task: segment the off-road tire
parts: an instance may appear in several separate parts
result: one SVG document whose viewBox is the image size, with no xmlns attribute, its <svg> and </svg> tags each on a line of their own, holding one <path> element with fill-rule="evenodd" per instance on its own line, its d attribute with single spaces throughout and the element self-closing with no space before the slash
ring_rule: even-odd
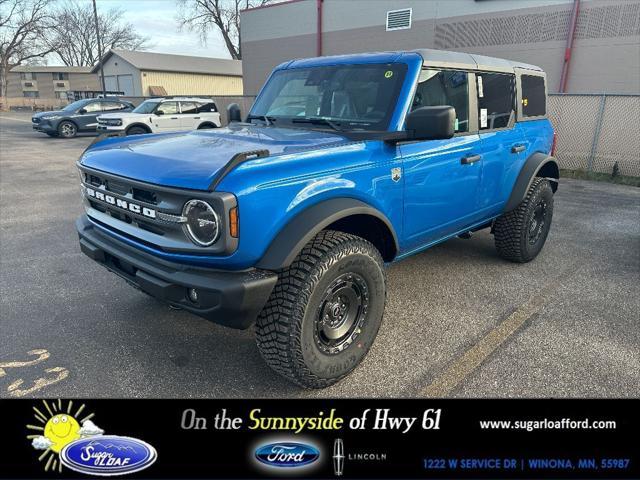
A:
<svg viewBox="0 0 640 480">
<path fill-rule="evenodd" d="M 69 121 L 62 121 L 58 126 L 58 133 L 60 137 L 67 138 L 72 138 L 76 136 L 78 131 L 77 127 L 73 122 Z"/>
<path fill-rule="evenodd" d="M 126 136 L 133 135 L 145 134 L 150 133 L 145 128 L 137 126 L 133 126 L 126 130 Z"/>
<path fill-rule="evenodd" d="M 499 255 L 506 260 L 518 263 L 525 263 L 534 259 L 544 246 L 551 224 L 553 213 L 553 191 L 548 180 L 536 177 L 533 181 L 525 197 L 516 209 L 502 215 L 495 221 L 493 230 L 496 247 Z M 545 221 L 540 228 L 539 208 L 543 208 L 542 217 Z"/>
<path fill-rule="evenodd" d="M 328 230 L 320 233 L 307 244 L 289 267 L 279 273 L 279 278 L 269 299 L 259 316 L 256 325 L 257 346 L 267 364 L 284 377 L 305 388 L 324 388 L 339 381 L 353 370 L 363 359 L 372 345 L 382 321 L 386 299 L 386 283 L 382 257 L 377 249 L 370 243 L 362 238 L 341 232 Z M 318 318 L 324 319 L 327 305 L 340 307 L 335 304 L 328 304 L 327 295 L 338 295 L 340 282 L 358 287 L 367 301 L 356 311 L 361 312 L 357 326 L 350 335 L 357 335 L 338 352 L 327 351 L 322 332 L 317 333 L 325 323 Z"/>
</svg>

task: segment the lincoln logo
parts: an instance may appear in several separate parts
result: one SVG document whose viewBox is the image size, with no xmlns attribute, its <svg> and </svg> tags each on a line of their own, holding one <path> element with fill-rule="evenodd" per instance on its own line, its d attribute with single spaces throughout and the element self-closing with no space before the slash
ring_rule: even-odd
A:
<svg viewBox="0 0 640 480">
<path fill-rule="evenodd" d="M 89 187 L 85 187 L 85 191 L 87 196 L 99 201 L 130 212 L 150 218 L 156 219 L 156 211 L 131 202 L 114 197 L 101 191 L 97 191 Z"/>
</svg>

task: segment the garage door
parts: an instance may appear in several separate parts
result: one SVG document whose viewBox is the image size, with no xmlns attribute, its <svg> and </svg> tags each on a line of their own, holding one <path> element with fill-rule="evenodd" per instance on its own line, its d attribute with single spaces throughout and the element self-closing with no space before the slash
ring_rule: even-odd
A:
<svg viewBox="0 0 640 480">
<path fill-rule="evenodd" d="M 134 96 L 133 75 L 117 75 L 118 87 L 118 91 L 124 92 L 124 96 Z"/>
<path fill-rule="evenodd" d="M 104 77 L 105 89 L 107 91 L 118 91 L 117 79 L 116 76 L 106 76 Z"/>
</svg>

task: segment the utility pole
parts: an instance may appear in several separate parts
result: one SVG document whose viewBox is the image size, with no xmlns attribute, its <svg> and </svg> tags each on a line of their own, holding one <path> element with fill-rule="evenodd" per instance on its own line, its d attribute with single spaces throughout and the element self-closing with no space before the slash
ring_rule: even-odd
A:
<svg viewBox="0 0 640 480">
<path fill-rule="evenodd" d="M 104 74 L 102 59 L 102 46 L 100 33 L 99 26 L 97 11 L 96 0 L 93 0 L 93 5 L 94 17 L 96 33 L 97 37 L 98 51 L 100 66 L 100 71 L 102 91 L 103 97 L 106 97 L 106 92 Z"/>
</svg>

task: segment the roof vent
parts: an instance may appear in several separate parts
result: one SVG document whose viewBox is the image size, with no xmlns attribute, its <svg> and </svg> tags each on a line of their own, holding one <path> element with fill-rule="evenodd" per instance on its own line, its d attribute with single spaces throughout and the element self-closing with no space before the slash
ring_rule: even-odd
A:
<svg viewBox="0 0 640 480">
<path fill-rule="evenodd" d="M 404 29 L 408 29 L 411 28 L 412 12 L 412 8 L 405 8 L 407 9 L 402 9 L 390 11 L 387 12 L 386 23 L 386 30 L 388 31 Z"/>
</svg>

